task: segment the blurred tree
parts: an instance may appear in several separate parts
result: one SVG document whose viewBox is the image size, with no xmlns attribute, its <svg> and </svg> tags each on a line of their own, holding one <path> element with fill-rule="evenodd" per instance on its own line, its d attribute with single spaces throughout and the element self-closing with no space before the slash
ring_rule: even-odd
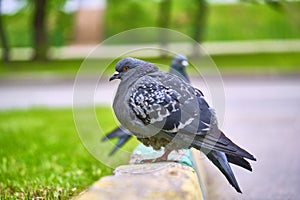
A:
<svg viewBox="0 0 300 200">
<path fill-rule="evenodd" d="M 8 62 L 10 59 L 10 54 L 9 50 L 8 43 L 6 35 L 4 26 L 3 22 L 2 7 L 2 0 L 0 0 L 0 38 L 2 45 L 2 57 L 3 61 Z"/>
<path fill-rule="evenodd" d="M 34 36 L 33 40 L 34 44 L 33 45 L 34 49 L 34 53 L 33 60 L 47 60 L 48 43 L 47 39 L 46 26 L 46 8 L 47 0 L 33 0 L 34 9 L 33 18 L 33 26 Z"/>
<path fill-rule="evenodd" d="M 161 0 L 159 4 L 158 23 L 158 27 L 167 28 L 171 27 L 170 26 L 171 12 L 171 5 L 172 1 L 170 0 Z M 168 36 L 167 31 L 162 30 L 159 34 L 161 48 L 166 49 L 167 49 L 168 40 Z M 165 51 L 162 51 L 161 53 L 161 57 L 165 57 L 166 55 Z"/>
<path fill-rule="evenodd" d="M 196 0 L 196 7 L 194 15 L 193 25 L 193 29 L 191 35 L 192 38 L 199 43 L 203 42 L 204 37 L 204 33 L 207 19 L 208 12 L 208 8 L 206 0 Z M 200 54 L 198 53 L 201 53 L 198 45 L 194 45 L 193 50 L 193 55 L 196 56 Z"/>
</svg>

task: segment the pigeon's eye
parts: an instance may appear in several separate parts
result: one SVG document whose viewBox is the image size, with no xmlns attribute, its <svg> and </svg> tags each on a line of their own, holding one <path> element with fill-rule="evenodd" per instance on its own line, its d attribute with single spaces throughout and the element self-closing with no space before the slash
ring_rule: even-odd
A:
<svg viewBox="0 0 300 200">
<path fill-rule="evenodd" d="M 123 69 L 124 71 L 128 71 L 129 69 L 128 65 L 127 67 L 126 65 Z"/>
</svg>

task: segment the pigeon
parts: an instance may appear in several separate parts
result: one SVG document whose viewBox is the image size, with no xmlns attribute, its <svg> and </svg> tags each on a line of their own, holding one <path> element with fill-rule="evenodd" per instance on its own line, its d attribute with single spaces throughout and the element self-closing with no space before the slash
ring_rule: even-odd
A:
<svg viewBox="0 0 300 200">
<path fill-rule="evenodd" d="M 191 148 L 195 148 L 205 153 L 210 160 L 215 164 L 237 191 L 241 193 L 240 189 L 229 165 L 228 161 L 251 171 L 251 166 L 246 159 L 257 161 L 254 156 L 234 143 L 219 129 L 215 113 L 205 100 L 202 92 L 177 76 L 159 71 L 155 65 L 135 58 L 125 58 L 116 63 L 116 71 L 108 80 L 121 79 L 114 101 L 113 108 L 116 116 L 123 126 L 133 134 L 146 146 L 152 146 L 156 151 L 165 146 L 165 153 L 160 157 L 155 159 L 157 161 L 166 160 L 169 153 L 173 150 Z"/>
<path fill-rule="evenodd" d="M 188 82 L 190 82 L 189 78 L 186 72 L 186 68 L 189 64 L 188 63 L 187 57 L 183 55 L 176 55 L 172 61 L 171 64 L 170 71 L 168 71 L 172 74 L 176 75 L 184 80 Z"/>
<path fill-rule="evenodd" d="M 131 138 L 132 138 L 132 134 L 127 130 L 123 127 L 122 126 L 115 128 L 115 129 L 106 135 L 102 138 L 102 141 L 106 141 L 110 139 L 117 138 L 118 138 L 117 144 L 115 145 L 113 149 L 109 154 L 111 156 Z M 185 69 L 188 65 L 188 61 L 186 56 L 182 55 L 176 55 L 172 60 L 169 72 L 178 76 L 184 80 L 188 82 L 189 82 L 189 78 L 188 77 Z"/>
</svg>

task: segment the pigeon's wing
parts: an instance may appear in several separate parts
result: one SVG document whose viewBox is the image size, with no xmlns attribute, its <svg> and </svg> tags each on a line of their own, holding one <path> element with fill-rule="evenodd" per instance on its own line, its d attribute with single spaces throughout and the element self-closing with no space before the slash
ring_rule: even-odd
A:
<svg viewBox="0 0 300 200">
<path fill-rule="evenodd" d="M 135 87 L 130 95 L 129 104 L 132 113 L 146 125 L 151 124 L 161 128 L 163 130 L 170 131 L 179 126 L 180 122 L 180 103 L 178 99 L 178 94 L 173 90 L 154 81 L 147 81 L 146 83 L 142 83 Z"/>
<path fill-rule="evenodd" d="M 202 95 L 196 90 L 198 100 L 199 112 L 199 124 L 197 133 L 193 143 L 195 148 L 200 148 L 202 147 L 214 150 L 218 150 L 234 156 L 240 157 L 244 157 L 252 160 L 256 160 L 253 156 L 246 151 L 235 144 L 228 138 L 225 135 L 222 131 L 218 129 L 217 124 L 217 120 L 213 109 L 210 108 L 203 95 Z M 234 162 L 238 160 L 229 159 Z"/>
<path fill-rule="evenodd" d="M 196 135 L 193 142 L 192 146 L 198 149 L 204 148 L 221 151 L 227 154 L 229 154 L 235 156 L 247 158 L 251 160 L 256 160 L 253 155 L 252 155 L 248 152 L 240 147 L 234 143 L 228 138 L 225 136 L 223 132 L 219 130 L 216 126 L 212 126 L 210 130 L 204 135 Z"/>
<path fill-rule="evenodd" d="M 174 137 L 173 133 L 181 133 L 182 140 L 189 141 L 193 140 L 190 146 L 198 149 L 205 148 L 213 150 L 218 150 L 228 154 L 230 154 L 255 160 L 253 156 L 235 144 L 220 131 L 217 126 L 217 121 L 214 113 L 205 100 L 201 92 L 188 84 L 184 81 L 172 75 L 158 74 L 153 74 L 154 80 L 148 77 L 144 78 L 140 83 L 136 85 L 131 92 L 129 100 L 129 106 L 132 113 L 146 125 L 150 124 L 154 125 L 169 135 L 167 136 Z"/>
<path fill-rule="evenodd" d="M 201 91 L 193 87 L 194 94 L 191 96 L 196 96 L 198 105 L 193 105 L 194 108 L 197 109 L 198 113 L 197 117 L 194 118 L 199 121 L 197 123 L 193 123 L 197 125 L 197 131 L 192 135 L 193 139 L 193 143 L 190 145 L 198 149 L 205 148 L 213 150 L 217 150 L 225 153 L 228 155 L 232 155 L 229 160 L 235 164 L 239 164 L 244 166 L 245 168 L 249 169 L 249 166 L 247 166 L 247 162 L 244 162 L 243 157 L 253 160 L 256 160 L 253 155 L 252 155 L 245 150 L 241 148 L 230 140 L 230 139 L 226 137 L 224 133 L 218 128 L 217 123 L 217 119 L 214 110 L 209 106 L 204 97 Z M 191 102 L 195 104 L 195 101 Z M 183 130 L 187 128 L 183 127 Z M 233 157 L 237 157 L 234 160 Z M 185 131 L 180 131 L 183 132 Z"/>
<path fill-rule="evenodd" d="M 197 89 L 196 91 L 195 89 L 195 95 L 197 96 L 198 102 L 199 114 L 198 116 L 199 122 L 197 130 L 197 134 L 201 134 L 199 135 L 206 134 L 210 129 L 212 124 L 217 124 L 217 122 L 214 111 L 212 108 L 210 108 L 203 95 L 201 91 Z"/>
<path fill-rule="evenodd" d="M 164 132 L 171 133 L 170 138 L 174 137 L 175 133 L 182 131 L 193 134 L 197 132 L 198 124 L 204 129 L 208 127 L 207 124 L 209 120 L 203 120 L 210 118 L 204 115 L 200 115 L 200 125 L 197 119 L 198 117 L 198 104 L 197 95 L 201 95 L 202 93 L 193 89 L 189 84 L 176 76 L 169 74 L 156 73 L 142 79 L 137 83 L 135 85 L 131 92 L 129 100 L 129 106 L 132 113 L 146 125 L 151 124 L 158 128 Z M 197 125 L 192 125 L 195 121 Z"/>
<path fill-rule="evenodd" d="M 212 112 L 205 100 L 203 98 L 203 93 L 199 90 L 195 90 L 191 87 L 182 81 L 176 82 L 176 79 L 172 81 L 173 85 L 169 83 L 167 87 L 160 81 L 152 81 L 148 79 L 144 79 L 147 81 L 141 81 L 132 91 L 129 100 L 129 106 L 133 114 L 146 125 L 151 124 L 161 129 L 162 131 L 174 134 L 181 131 L 196 134 L 203 134 L 209 130 L 212 117 Z M 193 127 L 191 129 L 185 128 L 189 126 L 189 125 Z M 175 77 L 170 76 L 168 80 L 170 80 Z M 196 121 L 196 127 L 192 124 Z"/>
</svg>

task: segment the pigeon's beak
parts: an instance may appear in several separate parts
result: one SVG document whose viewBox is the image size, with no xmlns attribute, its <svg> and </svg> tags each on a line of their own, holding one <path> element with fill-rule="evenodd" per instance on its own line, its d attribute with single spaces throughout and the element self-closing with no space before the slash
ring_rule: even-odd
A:
<svg viewBox="0 0 300 200">
<path fill-rule="evenodd" d="M 184 60 L 180 63 L 185 67 L 187 67 L 189 65 L 187 61 L 185 60 Z"/>
<path fill-rule="evenodd" d="M 115 79 L 120 79 L 120 73 L 119 72 L 115 72 L 109 79 L 109 81 L 111 81 Z"/>
</svg>

